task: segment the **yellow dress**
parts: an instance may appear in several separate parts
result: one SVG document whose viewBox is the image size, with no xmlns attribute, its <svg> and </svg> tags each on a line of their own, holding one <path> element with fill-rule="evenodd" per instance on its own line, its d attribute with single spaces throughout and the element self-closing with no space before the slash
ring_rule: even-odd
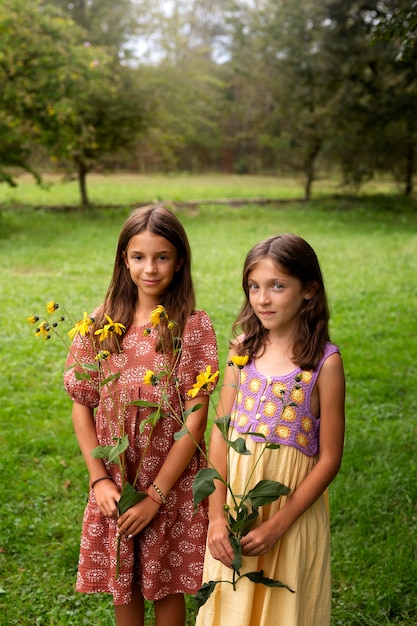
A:
<svg viewBox="0 0 417 626">
<path fill-rule="evenodd" d="M 294 593 L 285 588 L 269 587 L 251 581 L 245 577 L 239 580 L 235 589 L 227 582 L 217 583 L 210 597 L 198 612 L 196 626 L 329 626 L 331 607 L 330 546 L 330 529 L 327 492 L 325 492 L 293 524 L 268 553 L 259 557 L 243 557 L 242 574 L 263 570 L 265 577 L 278 580 L 289 587 Z M 249 361 L 240 372 L 240 384 L 231 418 L 235 433 L 232 438 L 249 432 L 263 434 L 264 440 L 257 435 L 243 435 L 251 455 L 243 455 L 229 449 L 229 477 L 234 495 L 246 493 L 261 480 L 277 481 L 290 488 L 290 493 L 269 505 L 260 507 L 257 525 L 268 519 L 281 508 L 315 466 L 319 457 L 319 436 L 320 420 L 310 412 L 311 394 L 323 363 L 330 354 L 338 352 L 338 348 L 329 342 L 315 371 L 305 371 L 298 368 L 284 376 L 266 377 L 257 370 L 254 361 Z M 203 581 L 232 581 L 232 570 L 213 559 L 207 547 L 205 557 Z M 265 449 L 265 440 L 280 444 L 280 449 Z M 229 492 L 227 502 L 233 512 L 233 504 Z"/>
<path fill-rule="evenodd" d="M 330 622 L 331 597 L 329 517 L 326 492 L 298 519 L 267 554 L 260 557 L 243 557 L 242 573 L 263 570 L 265 576 L 278 580 L 290 587 L 294 594 L 284 588 L 272 588 L 251 582 L 246 577 L 239 580 L 235 592 L 229 583 L 219 583 L 206 603 L 198 612 L 196 626 L 328 626 Z M 276 480 L 288 486 L 294 491 L 316 463 L 317 457 L 308 457 L 295 448 L 282 445 L 279 450 L 265 450 L 251 482 L 252 487 L 261 479 Z M 248 457 L 255 461 L 263 444 L 254 442 L 249 436 L 245 444 L 253 452 L 250 457 L 231 452 L 231 476 L 235 477 L 233 484 L 233 493 L 242 493 L 248 470 L 247 463 Z M 232 570 L 212 558 L 207 547 L 204 568 L 203 581 L 220 580 L 232 580 Z M 287 497 L 281 497 L 277 502 L 259 508 L 258 523 L 267 519 L 285 503 Z"/>
</svg>

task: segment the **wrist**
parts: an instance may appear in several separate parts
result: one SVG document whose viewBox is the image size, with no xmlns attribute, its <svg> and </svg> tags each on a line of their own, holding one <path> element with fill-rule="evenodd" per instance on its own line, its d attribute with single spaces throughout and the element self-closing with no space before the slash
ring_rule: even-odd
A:
<svg viewBox="0 0 417 626">
<path fill-rule="evenodd" d="M 159 506 L 157 507 L 161 507 L 162 503 L 163 502 L 160 502 L 154 497 L 152 485 L 147 489 L 146 493 L 149 498 L 156 504 Z"/>
<path fill-rule="evenodd" d="M 90 481 L 90 488 L 93 490 L 97 483 L 98 483 L 105 480 L 112 480 L 112 478 L 108 475 L 104 476 L 102 476 Z"/>
<path fill-rule="evenodd" d="M 166 504 L 167 498 L 158 486 L 154 483 L 152 483 L 150 487 L 153 491 L 153 497 L 154 497 L 156 501 L 160 502 L 161 505 Z"/>
</svg>

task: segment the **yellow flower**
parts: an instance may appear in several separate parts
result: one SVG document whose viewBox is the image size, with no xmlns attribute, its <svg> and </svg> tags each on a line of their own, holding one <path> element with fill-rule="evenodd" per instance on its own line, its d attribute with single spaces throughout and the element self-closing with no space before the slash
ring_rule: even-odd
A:
<svg viewBox="0 0 417 626">
<path fill-rule="evenodd" d="M 37 316 L 31 316 L 27 318 L 26 317 L 26 321 L 31 324 L 35 324 L 39 321 L 39 317 Z"/>
<path fill-rule="evenodd" d="M 159 324 L 160 324 L 161 320 L 168 317 L 164 307 L 162 305 L 158 305 L 151 313 L 150 320 L 153 327 L 155 327 Z"/>
<path fill-rule="evenodd" d="M 50 329 L 50 325 L 45 321 L 43 321 L 38 327 L 35 333 L 36 336 L 43 336 L 46 340 L 50 337 L 49 333 Z"/>
<path fill-rule="evenodd" d="M 200 390 L 208 390 L 209 385 L 215 382 L 218 376 L 219 371 L 215 372 L 216 373 L 211 374 L 211 367 L 212 366 L 208 365 L 205 371 L 198 374 L 196 378 L 196 382 L 193 387 L 186 393 L 193 398 L 198 394 Z"/>
<path fill-rule="evenodd" d="M 59 304 L 53 301 L 49 301 L 46 305 L 46 307 L 48 314 L 50 314 L 54 313 L 55 310 L 59 308 Z"/>
<path fill-rule="evenodd" d="M 104 325 L 102 329 L 95 330 L 95 335 L 99 335 L 99 340 L 102 341 L 107 339 L 108 335 L 112 333 L 117 333 L 115 334 L 121 335 L 125 332 L 126 328 L 123 324 L 115 322 L 106 314 L 104 314 L 109 324 Z"/>
<path fill-rule="evenodd" d="M 100 362 L 106 359 L 110 356 L 110 352 L 106 350 L 101 350 L 96 354 L 95 359 L 96 360 Z"/>
<path fill-rule="evenodd" d="M 240 369 L 242 369 L 247 363 L 249 359 L 248 355 L 241 356 L 237 355 L 233 357 L 232 357 L 229 363 L 234 365 Z"/>
<path fill-rule="evenodd" d="M 151 329 L 149 328 L 145 328 L 143 332 L 143 336 L 145 337 L 150 335 L 151 331 Z"/>
<path fill-rule="evenodd" d="M 93 320 L 87 314 L 87 312 L 84 312 L 84 316 L 82 320 L 78 321 L 74 327 L 68 332 L 68 336 L 72 339 L 76 337 L 75 336 L 79 334 L 84 337 L 89 331 L 90 326 L 93 324 Z"/>
<path fill-rule="evenodd" d="M 143 377 L 143 384 L 146 385 L 151 385 L 155 386 L 157 383 L 157 378 L 155 374 L 152 370 L 147 370 L 144 376 Z"/>
</svg>

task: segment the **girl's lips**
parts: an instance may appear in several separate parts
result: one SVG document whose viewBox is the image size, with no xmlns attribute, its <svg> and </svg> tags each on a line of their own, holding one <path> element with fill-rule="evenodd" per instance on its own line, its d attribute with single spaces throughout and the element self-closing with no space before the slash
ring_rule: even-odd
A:
<svg viewBox="0 0 417 626">
<path fill-rule="evenodd" d="M 159 280 L 143 280 L 143 283 L 146 285 L 150 286 L 157 285 L 159 282 Z"/>
</svg>

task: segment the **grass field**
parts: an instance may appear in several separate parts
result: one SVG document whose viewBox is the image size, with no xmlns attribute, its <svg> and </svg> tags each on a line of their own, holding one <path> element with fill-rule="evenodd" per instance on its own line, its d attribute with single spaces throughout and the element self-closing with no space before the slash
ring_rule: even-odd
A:
<svg viewBox="0 0 417 626">
<path fill-rule="evenodd" d="M 294 232 L 308 239 L 318 253 L 327 284 L 332 313 L 332 337 L 342 350 L 347 378 L 347 430 L 343 467 L 330 489 L 334 601 L 332 626 L 411 625 L 417 624 L 417 398 L 414 385 L 417 373 L 416 311 L 417 307 L 417 204 L 388 194 L 351 199 L 323 197 L 312 202 L 262 207 L 254 205 L 237 208 L 208 205 L 178 212 L 191 240 L 199 306 L 209 312 L 216 329 L 223 368 L 231 326 L 241 300 L 240 275 L 245 252 L 257 241 L 277 232 Z M 62 388 L 63 348 L 56 340 L 47 342 L 35 337 L 25 317 L 44 313 L 46 302 L 52 299 L 62 303 L 77 317 L 93 309 L 103 296 L 111 274 L 117 237 L 130 203 L 158 197 L 177 200 L 194 199 L 211 189 L 212 198 L 225 196 L 224 187 L 212 188 L 214 181 L 188 181 L 182 194 L 164 180 L 163 189 L 155 179 L 142 182 L 143 197 L 123 181 L 126 208 L 93 210 L 89 213 L 34 211 L 27 203 L 38 206 L 47 203 L 33 185 L 28 197 L 7 198 L 3 188 L 0 195 L 0 273 L 0 452 L 0 626 L 113 625 L 113 609 L 109 597 L 80 595 L 74 592 L 81 522 L 88 486 L 86 471 L 72 431 L 69 402 Z M 118 204 L 117 179 L 114 189 L 98 182 L 90 194 L 93 201 Z M 228 197 L 259 197 L 260 188 L 246 180 Z M 71 204 L 78 199 L 61 191 L 51 203 Z M 193 603 L 189 598 L 189 625 L 193 624 Z M 149 606 L 147 626 L 152 625 L 152 610 Z"/>
<path fill-rule="evenodd" d="M 90 203 L 100 205 L 132 205 L 139 202 L 165 201 L 171 203 L 214 199 L 243 198 L 267 200 L 275 199 L 286 200 L 295 200 L 303 198 L 303 178 L 264 176 L 246 176 L 217 174 L 207 175 L 171 174 L 147 176 L 138 174 L 122 173 L 109 175 L 93 173 L 86 177 Z M 80 202 L 78 182 L 54 173 L 45 173 L 42 187 L 38 186 L 30 175 L 23 174 L 16 178 L 18 185 L 15 189 L 4 185 L 0 186 L 0 204 L 7 203 L 13 206 L 32 205 L 43 206 L 76 205 Z M 339 179 L 323 176 L 314 183 L 313 190 L 314 198 L 341 192 Z M 392 195 L 397 193 L 396 185 L 390 180 L 380 179 L 366 183 L 361 189 L 361 195 L 380 193 Z"/>
</svg>

